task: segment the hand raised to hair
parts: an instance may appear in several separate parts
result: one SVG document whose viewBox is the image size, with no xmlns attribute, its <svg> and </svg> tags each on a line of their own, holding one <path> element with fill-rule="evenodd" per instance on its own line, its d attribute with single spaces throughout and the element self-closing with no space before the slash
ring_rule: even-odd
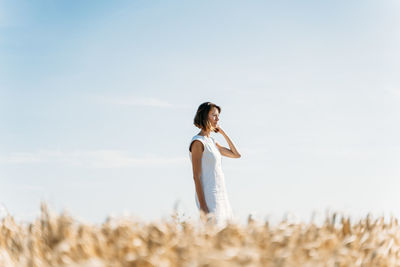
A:
<svg viewBox="0 0 400 267">
<path fill-rule="evenodd" d="M 218 123 L 215 129 L 215 132 L 218 133 L 225 134 L 224 130 L 223 130 L 219 124 Z"/>
</svg>

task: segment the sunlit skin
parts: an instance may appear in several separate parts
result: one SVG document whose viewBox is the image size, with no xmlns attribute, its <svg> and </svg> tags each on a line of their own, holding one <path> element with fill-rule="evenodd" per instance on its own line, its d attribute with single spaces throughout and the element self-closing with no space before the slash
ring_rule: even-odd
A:
<svg viewBox="0 0 400 267">
<path fill-rule="evenodd" d="M 206 213 L 209 213 L 208 207 L 207 207 L 201 182 L 200 178 L 201 174 L 201 162 L 202 154 L 204 150 L 204 146 L 201 142 L 197 140 L 193 142 L 191 149 L 192 154 L 192 158 L 193 174 L 195 182 L 196 190 L 201 210 Z M 220 152 L 222 156 L 233 158 L 240 158 L 241 156 L 237 150 L 233 143 L 225 132 L 219 124 L 219 112 L 217 108 L 213 107 L 210 111 L 208 116 L 208 120 L 215 129 L 215 131 L 223 136 L 227 142 L 229 146 L 229 148 L 222 146 L 216 141 L 216 145 Z M 205 131 L 203 128 L 198 134 L 203 136 L 210 137 L 211 130 Z"/>
</svg>

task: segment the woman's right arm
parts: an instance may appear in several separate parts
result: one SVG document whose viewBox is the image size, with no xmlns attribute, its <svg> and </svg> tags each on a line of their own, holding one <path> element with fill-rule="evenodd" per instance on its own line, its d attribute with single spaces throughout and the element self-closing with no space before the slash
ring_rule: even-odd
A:
<svg viewBox="0 0 400 267">
<path fill-rule="evenodd" d="M 201 175 L 201 161 L 203 150 L 203 144 L 199 141 L 195 140 L 193 143 L 191 148 L 192 156 L 193 177 L 195 182 L 196 191 L 198 198 L 200 206 L 200 209 L 206 213 L 208 213 L 209 212 L 205 199 L 202 185 L 200 177 Z"/>
</svg>

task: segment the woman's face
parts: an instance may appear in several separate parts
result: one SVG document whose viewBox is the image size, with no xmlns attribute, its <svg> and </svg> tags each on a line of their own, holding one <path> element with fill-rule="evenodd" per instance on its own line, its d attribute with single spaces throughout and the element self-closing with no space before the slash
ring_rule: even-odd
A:
<svg viewBox="0 0 400 267">
<path fill-rule="evenodd" d="M 210 110 L 209 115 L 209 120 L 213 127 L 216 127 L 218 123 L 219 119 L 219 112 L 217 108 L 215 107 L 214 107 Z"/>
</svg>

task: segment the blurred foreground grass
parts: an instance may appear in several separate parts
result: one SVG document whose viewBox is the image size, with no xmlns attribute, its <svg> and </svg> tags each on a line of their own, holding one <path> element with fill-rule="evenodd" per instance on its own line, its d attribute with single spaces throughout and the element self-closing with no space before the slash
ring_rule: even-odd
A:
<svg viewBox="0 0 400 267">
<path fill-rule="evenodd" d="M 400 233 L 397 219 L 392 217 L 386 223 L 383 217 L 375 219 L 368 217 L 354 223 L 347 218 L 334 214 L 327 216 L 323 224 L 307 223 L 291 223 L 285 220 L 272 227 L 268 222 L 255 221 L 250 219 L 246 225 L 229 223 L 225 228 L 218 228 L 203 216 L 201 221 L 197 224 L 171 216 L 172 220 L 166 220 L 145 223 L 124 218 L 110 219 L 99 225 L 91 225 L 79 222 L 67 214 L 54 214 L 49 211 L 46 205 L 42 204 L 40 217 L 29 223 L 17 223 L 11 215 L 3 217 L 0 224 L 0 267 L 18 266 L 24 267 L 45 266 L 43 267 L 74 266 L 100 267 L 111 266 L 223 266 L 400 266 Z"/>
</svg>

